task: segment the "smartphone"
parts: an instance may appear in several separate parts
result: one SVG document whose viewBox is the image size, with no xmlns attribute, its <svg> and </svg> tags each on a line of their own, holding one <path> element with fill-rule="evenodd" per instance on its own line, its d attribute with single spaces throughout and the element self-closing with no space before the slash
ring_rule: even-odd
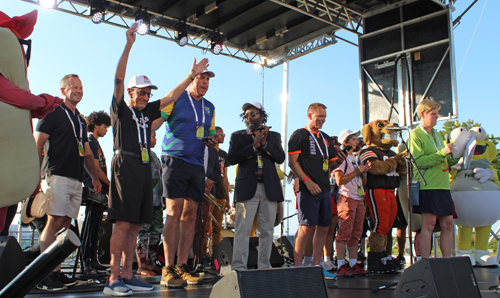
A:
<svg viewBox="0 0 500 298">
<path fill-rule="evenodd" d="M 205 142 L 211 140 L 212 140 L 214 139 L 208 136 L 205 136 L 201 138 L 201 141 Z"/>
<path fill-rule="evenodd" d="M 254 130 L 255 131 L 261 131 L 265 128 L 261 127 L 259 127 Z M 267 127 L 270 129 L 273 127 L 271 126 Z"/>
<path fill-rule="evenodd" d="M 343 152 L 347 157 L 349 151 L 353 148 L 352 147 L 351 145 L 348 145 L 342 150 Z"/>
</svg>

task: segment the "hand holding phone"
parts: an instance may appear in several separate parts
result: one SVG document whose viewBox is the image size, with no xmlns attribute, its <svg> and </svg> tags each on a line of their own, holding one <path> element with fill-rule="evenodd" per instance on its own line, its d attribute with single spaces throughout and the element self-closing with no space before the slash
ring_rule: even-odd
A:
<svg viewBox="0 0 500 298">
<path fill-rule="evenodd" d="M 351 145 L 347 145 L 342 151 L 343 151 L 343 152 L 346 156 L 350 153 L 349 152 L 352 148 L 352 146 Z"/>
<path fill-rule="evenodd" d="M 201 141 L 206 142 L 214 139 L 208 136 L 205 136 L 201 138 Z"/>
</svg>

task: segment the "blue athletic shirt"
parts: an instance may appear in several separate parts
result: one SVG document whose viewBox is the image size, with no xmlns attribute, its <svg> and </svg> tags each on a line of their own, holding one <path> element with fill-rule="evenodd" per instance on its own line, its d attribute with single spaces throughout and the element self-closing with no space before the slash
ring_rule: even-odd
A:
<svg viewBox="0 0 500 298">
<path fill-rule="evenodd" d="M 173 103 L 161 110 L 161 117 L 166 120 L 166 130 L 162 145 L 162 154 L 174 156 L 192 164 L 198 165 L 203 167 L 204 150 L 205 146 L 204 142 L 196 137 L 196 119 L 186 90 L 182 95 Z M 202 100 L 203 100 L 205 117 L 204 132 L 205 136 L 216 133 L 215 126 L 215 109 L 213 103 L 204 98 L 197 102 L 193 97 L 193 101 L 198 117 L 199 125 L 202 125 L 203 116 L 201 112 L 202 108 Z"/>
</svg>

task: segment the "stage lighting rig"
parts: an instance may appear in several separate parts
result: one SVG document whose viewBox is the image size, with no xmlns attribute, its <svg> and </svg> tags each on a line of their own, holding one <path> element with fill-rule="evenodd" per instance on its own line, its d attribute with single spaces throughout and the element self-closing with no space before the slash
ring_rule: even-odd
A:
<svg viewBox="0 0 500 298">
<path fill-rule="evenodd" d="M 214 31 L 210 39 L 210 50 L 213 54 L 218 55 L 223 52 L 223 39 L 221 34 L 217 32 Z"/>
<path fill-rule="evenodd" d="M 39 0 L 39 4 L 44 8 L 47 9 L 51 9 L 56 7 L 57 5 L 57 0 Z"/>
<path fill-rule="evenodd" d="M 92 21 L 94 24 L 98 24 L 104 21 L 105 13 L 105 11 L 104 0 L 88 0 L 88 4 L 90 9 L 90 17 Z"/>
<path fill-rule="evenodd" d="M 145 35 L 149 32 L 150 28 L 150 20 L 146 10 L 143 11 L 139 9 L 134 14 L 134 19 L 135 21 L 142 20 L 142 24 L 139 27 L 137 31 L 138 34 L 141 35 Z"/>
<path fill-rule="evenodd" d="M 186 45 L 188 43 L 189 39 L 187 30 L 186 25 L 180 22 L 174 25 L 174 30 L 175 30 L 174 34 L 174 38 L 178 45 L 182 47 Z"/>
</svg>

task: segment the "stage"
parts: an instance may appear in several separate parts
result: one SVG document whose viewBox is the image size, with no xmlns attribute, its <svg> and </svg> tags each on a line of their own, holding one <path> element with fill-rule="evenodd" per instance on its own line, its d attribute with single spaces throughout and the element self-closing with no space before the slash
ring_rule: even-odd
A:
<svg viewBox="0 0 500 298">
<path fill-rule="evenodd" d="M 329 297 L 354 297 L 359 298 L 376 297 L 380 298 L 395 297 L 395 287 L 388 288 L 374 293 L 373 289 L 398 282 L 402 275 L 402 271 L 391 274 L 371 274 L 367 276 L 344 277 L 340 277 L 336 280 L 326 280 Z M 150 292 L 135 292 L 132 297 L 209 297 L 213 286 L 220 278 L 207 274 L 202 285 L 194 286 L 189 286 L 183 289 L 168 289 L 159 285 L 161 276 L 149 277 L 139 277 L 140 279 L 154 284 L 154 290 Z M 33 290 L 25 297 L 104 297 L 102 291 L 104 284 L 85 285 L 81 284 L 71 287 L 67 290 L 55 292 L 42 291 L 37 289 Z M 495 286 L 499 284 L 498 277 L 500 274 L 500 268 L 473 268 L 479 289 L 483 298 L 494 297 L 500 297 L 500 296 L 488 288 L 491 286 Z M 306 284 L 307 280 L 297 280 L 297 283 L 302 283 Z M 459 290 L 461 285 L 456 285 Z"/>
</svg>

